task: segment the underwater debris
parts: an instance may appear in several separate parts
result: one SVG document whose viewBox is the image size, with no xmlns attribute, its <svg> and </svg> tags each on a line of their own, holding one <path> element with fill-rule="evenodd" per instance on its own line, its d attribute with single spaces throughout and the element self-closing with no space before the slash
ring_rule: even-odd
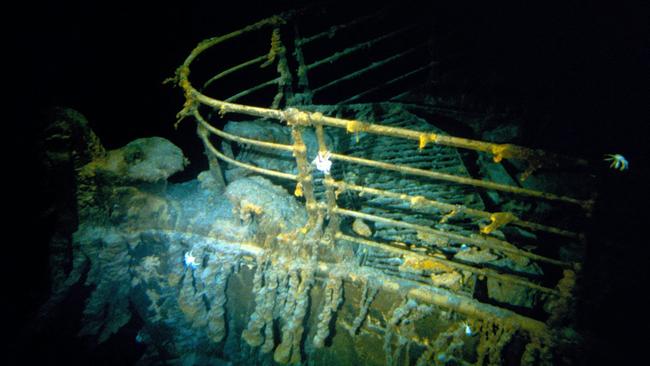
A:
<svg viewBox="0 0 650 366">
<path fill-rule="evenodd" d="M 479 334 L 479 343 L 476 350 L 477 354 L 477 364 L 484 364 L 484 360 L 487 355 L 489 365 L 490 364 L 502 364 L 502 350 L 510 341 L 517 329 L 511 325 L 497 323 L 490 321 L 482 321 L 475 332 Z"/>
<path fill-rule="evenodd" d="M 385 332 L 383 349 L 386 357 L 386 364 L 391 366 L 400 364 L 401 353 L 410 343 L 410 338 L 415 335 L 414 323 L 433 312 L 433 307 L 426 305 L 419 305 L 414 299 L 404 299 L 401 305 L 395 308 L 387 324 Z M 397 345 L 393 350 L 393 338 L 396 338 Z"/>
<path fill-rule="evenodd" d="M 289 306 L 289 309 L 294 311 L 289 312 L 285 325 L 282 329 L 282 338 L 281 342 L 277 347 L 274 353 L 274 360 L 279 363 L 284 364 L 301 362 L 301 339 L 304 331 L 303 320 L 305 316 L 309 299 L 308 293 L 313 281 L 313 274 L 310 270 L 300 270 L 300 282 L 297 288 L 295 286 L 290 288 L 290 293 L 294 294 L 292 300 L 293 304 Z"/>
<path fill-rule="evenodd" d="M 540 337 L 532 337 L 530 342 L 525 346 L 525 350 L 521 358 L 521 365 L 526 366 L 539 365 L 548 366 L 553 365 L 553 361 L 549 343 L 548 340 L 544 340 Z"/>
<path fill-rule="evenodd" d="M 196 272 L 192 271 L 187 271 L 185 274 L 181 283 L 181 287 L 178 298 L 178 306 L 185 316 L 185 318 L 192 328 L 199 329 L 206 326 L 208 321 L 207 314 L 202 294 L 194 285 L 196 282 L 200 283 L 195 276 Z"/>
<path fill-rule="evenodd" d="M 289 195 L 284 188 L 274 184 L 266 178 L 255 176 L 238 179 L 228 185 L 224 193 L 233 206 L 233 212 L 241 221 L 242 227 L 247 227 L 249 237 L 260 235 L 260 237 L 254 240 L 264 241 L 264 237 L 270 237 L 283 233 L 290 233 L 304 226 L 307 220 L 306 209 L 296 201 L 294 195 Z"/>
<path fill-rule="evenodd" d="M 271 277 L 263 284 L 263 280 L 267 276 L 264 271 L 266 264 L 262 258 L 258 256 L 258 261 L 253 281 L 253 292 L 255 295 L 255 300 L 256 306 L 254 311 L 250 318 L 247 328 L 242 333 L 242 338 L 252 347 L 257 347 L 263 344 L 265 340 L 260 333 L 265 326 L 272 328 L 272 318 L 269 324 L 267 315 L 268 309 L 273 310 L 275 293 L 277 282 L 277 278 L 275 283 L 271 282 Z M 268 277 L 273 276 L 269 273 Z"/>
<path fill-rule="evenodd" d="M 211 300 L 210 309 L 207 314 L 208 322 L 207 328 L 208 336 L 213 342 L 217 343 L 223 340 L 226 331 L 224 315 L 225 311 L 225 304 L 227 300 L 226 291 L 227 282 L 233 268 L 233 264 L 236 260 L 235 257 L 233 262 L 227 261 L 223 261 L 218 269 L 216 274 L 209 273 L 208 275 L 212 275 L 214 280 L 207 288 L 206 293 L 206 297 Z M 219 262 L 211 260 L 212 266 L 216 267 L 215 263 Z M 211 281 L 207 281 L 209 285 Z"/>
<path fill-rule="evenodd" d="M 378 292 L 379 288 L 371 283 L 371 279 L 364 282 L 363 291 L 360 300 L 359 309 L 359 313 L 354 319 L 352 325 L 349 329 L 350 336 L 355 336 L 357 332 L 363 323 L 368 313 L 371 304 Z"/>
<path fill-rule="evenodd" d="M 445 364 L 448 362 L 452 362 L 462 360 L 462 354 L 465 343 L 464 335 L 466 336 L 465 328 L 461 323 L 461 328 L 454 324 L 444 331 L 440 332 L 431 344 L 426 344 L 426 349 L 416 361 L 416 366 L 430 365 L 433 361 L 434 364 L 440 363 Z"/>
<path fill-rule="evenodd" d="M 116 230 L 91 228 L 89 227 L 77 232 L 74 236 L 79 243 L 84 243 L 83 248 L 84 253 L 79 255 L 86 256 L 90 262 L 90 268 L 86 281 L 86 285 L 95 287 L 87 301 L 83 311 L 82 328 L 79 332 L 79 336 L 97 336 L 98 343 L 104 342 L 132 319 L 129 307 L 128 296 L 131 290 L 131 276 L 129 272 L 124 271 L 131 259 L 126 250 L 126 238 L 121 235 Z M 100 239 L 100 243 L 93 243 L 98 233 Z"/>
<path fill-rule="evenodd" d="M 313 340 L 314 347 L 321 348 L 324 346 L 325 340 L 329 334 L 330 323 L 333 313 L 335 313 L 339 306 L 342 300 L 343 282 L 340 277 L 334 275 L 330 275 L 324 289 L 325 295 L 323 302 L 323 308 L 318 318 L 319 322 L 317 328 L 317 332 Z"/>
<path fill-rule="evenodd" d="M 426 299 L 445 292 L 424 295 L 416 286 L 451 289 L 444 297 L 470 289 L 460 286 L 473 275 L 465 270 L 469 263 L 487 263 L 534 274 L 535 260 L 521 256 L 504 242 L 489 249 L 480 248 L 481 242 L 467 244 L 425 232 L 413 231 L 412 236 L 436 247 L 409 248 L 409 244 L 390 246 L 383 244 L 365 248 L 365 259 L 359 262 L 351 255 L 333 255 L 344 247 L 340 241 L 325 238 L 332 222 L 325 207 L 315 206 L 311 221 L 305 207 L 283 187 L 262 177 L 250 176 L 230 181 L 223 191 L 206 188 L 198 181 L 178 185 L 140 180 L 119 180 L 90 192 L 97 195 L 87 202 L 116 202 L 110 211 L 104 211 L 95 205 L 84 206 L 94 214 L 83 216 L 108 223 L 110 227 L 86 225 L 74 236 L 82 252 L 74 252 L 77 263 L 84 257 L 91 267 L 88 283 L 99 284 L 90 298 L 85 313 L 83 334 L 97 335 L 103 342 L 130 320 L 129 300 L 134 303 L 145 323 L 142 331 L 155 336 L 164 327 L 172 330 L 173 353 L 189 355 L 199 346 L 207 352 L 229 349 L 238 354 L 256 347 L 255 358 L 259 362 L 298 363 L 304 361 L 303 355 L 321 355 L 339 351 L 340 347 L 331 331 L 334 319 L 345 319 L 346 337 L 365 339 L 378 333 L 386 353 L 384 361 L 393 364 L 405 361 L 414 346 L 426 348 L 418 361 L 462 360 L 468 337 L 480 340 L 481 329 L 473 319 L 465 325 L 458 321 L 448 337 L 438 331 L 424 335 L 415 326 L 423 317 L 437 312 L 437 308 L 416 302 L 412 296 L 392 310 L 383 310 L 385 326 L 368 316 L 372 308 L 392 307 L 385 299 L 409 292 Z M 363 287 L 348 306 L 343 306 L 343 284 L 349 279 L 361 283 Z M 479 314 L 499 314 L 506 310 L 472 305 L 472 299 L 453 296 Z M 361 237 L 375 237 L 363 218 L 353 225 L 353 232 Z M 511 303 L 515 294 L 504 292 L 497 296 L 493 287 L 495 279 L 487 277 L 489 295 Z M 559 317 L 572 303 L 548 300 L 548 308 Z M 149 335 L 141 341 L 153 358 L 160 357 L 153 346 L 160 341 Z M 432 248 L 447 250 L 464 264 L 447 260 L 440 252 L 429 258 Z M 500 346 L 511 342 L 507 336 L 491 335 L 485 340 Z M 558 290 L 569 295 L 575 283 L 568 276 Z M 326 278 L 323 291 L 310 291 L 317 277 Z M 442 350 L 434 352 L 425 346 L 440 338 Z M 381 236 L 390 231 L 388 226 L 373 222 Z M 322 269 L 332 264 L 345 264 L 345 271 Z M 485 350 L 484 361 L 498 360 L 500 356 Z M 462 215 L 450 215 L 447 219 L 455 226 Z M 115 275 L 113 266 L 133 268 Z M 380 288 L 387 290 L 381 301 L 375 302 Z M 381 285 L 372 280 L 379 274 L 385 277 Z M 254 304 L 245 299 L 252 289 Z M 241 312 L 242 305 L 251 308 L 251 313 Z M 509 248 L 510 252 L 500 252 L 503 247 Z M 250 270 L 236 272 L 242 266 Z M 318 309 L 308 304 L 322 304 Z M 229 286 L 234 280 L 239 286 Z"/>
</svg>

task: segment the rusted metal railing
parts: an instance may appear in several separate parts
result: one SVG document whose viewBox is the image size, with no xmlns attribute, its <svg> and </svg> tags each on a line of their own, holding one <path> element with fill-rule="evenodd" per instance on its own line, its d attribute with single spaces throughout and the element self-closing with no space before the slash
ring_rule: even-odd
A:
<svg viewBox="0 0 650 366">
<path fill-rule="evenodd" d="M 500 162 L 504 159 L 520 159 L 528 162 L 529 168 L 523 175 L 529 175 L 542 166 L 556 166 L 560 164 L 584 165 L 585 161 L 509 144 L 498 144 L 452 136 L 417 131 L 361 121 L 337 118 L 294 108 L 279 109 L 277 97 L 270 108 L 234 103 L 235 99 L 256 91 L 265 86 L 276 84 L 281 88 L 289 76 L 279 67 L 279 77 L 223 100 L 209 97 L 197 89 L 190 80 L 190 66 L 205 50 L 247 33 L 272 29 L 272 47 L 269 53 L 243 62 L 217 74 L 201 85 L 206 88 L 225 76 L 264 62 L 284 62 L 276 55 L 285 54 L 278 30 L 295 14 L 289 13 L 266 19 L 237 31 L 199 43 L 176 71 L 175 81 L 184 91 L 186 100 L 178 121 L 191 115 L 197 121 L 199 136 L 209 152 L 225 162 L 256 173 L 296 182 L 294 194 L 304 197 L 311 225 L 315 222 L 317 216 L 326 214 L 329 219 L 326 235 L 332 241 L 350 241 L 366 247 L 379 248 L 399 256 L 416 257 L 420 260 L 434 261 L 459 270 L 536 290 L 551 296 L 561 296 L 559 290 L 541 285 L 523 277 L 425 254 L 364 238 L 343 234 L 340 229 L 341 217 L 345 216 L 413 230 L 456 243 L 475 246 L 567 269 L 577 269 L 578 264 L 533 253 L 490 235 L 503 225 L 515 225 L 533 230 L 546 232 L 573 239 L 582 239 L 581 233 L 570 230 L 521 219 L 510 213 L 490 212 L 422 197 L 397 193 L 336 180 L 328 172 L 324 173 L 325 202 L 318 202 L 314 190 L 314 181 L 302 133 L 304 129 L 315 128 L 319 153 L 330 152 L 324 137 L 324 127 L 338 128 L 352 134 L 361 132 L 410 140 L 420 149 L 426 149 L 428 145 L 435 144 L 492 154 L 494 162 Z M 489 220 L 490 224 L 481 228 L 477 225 L 477 234 L 468 236 L 339 207 L 338 192 L 345 190 L 400 200 L 408 203 L 414 209 L 429 207 L 437 209 L 446 216 L 462 214 L 477 220 Z M 488 181 L 346 155 L 340 152 L 331 152 L 333 162 L 345 162 L 488 190 L 493 190 L 521 196 L 578 206 L 587 214 L 592 209 L 593 201 Z M 222 116 L 228 113 L 267 118 L 285 122 L 290 126 L 293 144 L 284 144 L 241 137 L 223 131 L 211 125 L 201 113 L 201 106 L 210 107 Z M 213 135 L 225 140 L 266 149 L 291 152 L 295 158 L 298 174 L 267 169 L 239 161 L 219 151 L 209 139 Z M 453 308 L 468 314 L 489 317 L 491 313 L 471 298 Z M 303 64 L 298 73 L 309 71 L 326 62 L 337 60 L 358 49 L 353 47 L 307 65 Z M 512 316 L 535 332 L 544 328 L 541 322 L 518 315 Z M 422 297 L 437 297 L 434 302 L 443 305 L 447 302 L 436 294 L 425 295 L 423 291 Z M 320 34 L 295 43 L 302 46 L 324 35 Z M 378 42 L 394 34 L 390 33 L 369 42 Z"/>
</svg>

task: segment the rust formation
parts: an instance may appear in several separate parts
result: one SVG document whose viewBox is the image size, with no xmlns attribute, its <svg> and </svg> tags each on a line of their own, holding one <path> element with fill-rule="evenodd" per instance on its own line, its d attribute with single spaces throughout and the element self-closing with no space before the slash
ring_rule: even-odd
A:
<svg viewBox="0 0 650 366">
<path fill-rule="evenodd" d="M 455 137 L 439 130 L 411 128 L 413 121 L 403 121 L 403 127 L 385 121 L 341 117 L 346 112 L 363 110 L 368 104 L 390 118 L 408 106 L 396 99 L 364 104 L 365 97 L 435 66 L 428 60 L 330 104 L 317 104 L 320 94 L 342 83 L 358 80 L 376 69 L 412 55 L 422 43 L 400 50 L 316 86 L 310 80 L 325 65 L 344 62 L 348 57 L 398 36 L 408 36 L 413 27 L 393 30 L 310 61 L 304 51 L 313 42 L 338 36 L 382 14 L 376 14 L 332 27 L 320 33 L 301 37 L 291 27 L 309 14 L 305 12 L 291 12 L 262 20 L 239 30 L 200 42 L 178 69 L 173 80 L 183 90 L 186 101 L 177 119 L 195 119 L 206 153 L 222 161 L 224 166 L 235 167 L 269 178 L 288 188 L 304 206 L 309 217 L 301 228 L 279 234 L 271 230 L 250 245 L 260 248 L 252 262 L 256 269 L 253 286 L 257 307 L 242 339 L 263 352 L 273 352 L 276 363 L 300 363 L 301 336 L 306 309 L 305 296 L 322 281 L 323 310 L 314 343 L 317 349 L 327 349 L 329 328 L 341 303 L 353 301 L 342 293 L 354 291 L 357 303 L 350 304 L 360 315 L 350 324 L 340 320 L 336 327 L 347 328 L 352 337 L 378 335 L 383 337 L 387 363 L 396 365 L 412 345 L 423 349 L 416 364 L 428 364 L 454 358 L 458 363 L 499 364 L 500 351 L 516 336 L 526 341 L 520 355 L 522 364 L 548 364 L 558 330 L 565 326 L 573 307 L 575 280 L 581 269 L 580 258 L 562 256 L 547 247 L 567 243 L 584 247 L 584 236 L 579 227 L 564 226 L 535 217 L 526 218 L 514 209 L 492 211 L 470 199 L 493 191 L 510 199 L 537 202 L 567 210 L 578 217 L 573 223 L 589 218 L 593 205 L 593 195 L 579 197 L 520 185 L 539 171 L 586 166 L 586 161 L 527 147 Z M 269 39 L 271 44 L 257 56 L 220 71 L 203 81 L 191 79 L 191 71 L 200 55 L 252 34 Z M 467 150 L 488 156 L 494 165 L 510 160 L 525 164 L 519 179 L 509 184 L 470 176 L 466 171 L 436 167 L 438 154 L 449 154 L 449 161 L 458 161 L 458 150 Z M 290 131 L 291 143 L 244 137 L 215 126 L 224 118 L 254 119 L 268 124 L 286 126 Z M 242 160 L 218 147 L 215 137 L 226 143 L 266 151 L 291 154 L 295 160 L 295 169 L 280 171 Z M 246 78 L 247 71 L 255 67 L 277 70 L 277 76 L 229 96 L 212 93 L 226 77 Z M 287 294 L 280 291 L 282 280 L 296 300 L 281 310 L 288 312 L 278 341 L 268 331 L 272 328 L 274 307 Z M 413 152 L 411 161 L 387 150 L 366 154 L 369 140 L 396 143 Z M 438 196 L 399 188 L 403 184 L 425 187 L 451 187 Z M 245 100 L 274 87 L 276 91 L 266 107 Z M 328 145 L 326 133 L 349 138 L 347 148 Z M 318 155 L 313 155 L 304 139 L 307 133 L 316 137 Z M 321 170 L 311 161 L 325 155 L 333 169 Z M 217 164 L 211 164 L 211 172 L 222 182 L 229 182 Z M 273 267 L 293 269 L 288 277 L 279 276 Z M 387 303 L 382 293 L 404 301 Z M 523 309 L 544 308 L 546 316 Z M 251 215 L 263 215 L 263 211 L 250 209 Z M 469 357 L 464 347 L 476 348 Z M 335 340 L 331 347 L 342 347 Z M 296 65 L 294 73 L 288 65 Z"/>
</svg>

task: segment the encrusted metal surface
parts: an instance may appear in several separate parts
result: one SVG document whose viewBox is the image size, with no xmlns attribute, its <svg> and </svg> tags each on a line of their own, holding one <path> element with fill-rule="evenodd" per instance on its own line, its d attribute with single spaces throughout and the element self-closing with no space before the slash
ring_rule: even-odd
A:
<svg viewBox="0 0 650 366">
<path fill-rule="evenodd" d="M 580 270 L 579 260 L 561 256 L 561 243 L 581 244 L 580 229 L 539 222 L 539 217 L 518 217 L 527 210 L 508 210 L 505 203 L 495 209 L 484 204 L 485 191 L 511 202 L 519 198 L 542 203 L 556 209 L 569 206 L 581 218 L 589 215 L 593 202 L 590 196 L 553 192 L 508 183 L 488 181 L 470 173 L 457 148 L 489 156 L 495 165 L 507 160 L 522 160 L 521 182 L 543 169 L 584 166 L 583 160 L 509 144 L 498 144 L 450 135 L 394 100 L 410 90 L 392 90 L 416 85 L 402 82 L 435 65 L 429 57 L 415 57 L 419 62 L 394 65 L 426 49 L 426 32 L 417 31 L 419 25 L 372 35 L 352 37 L 356 41 L 330 53 L 310 54 L 310 43 L 326 41 L 331 46 L 358 25 L 379 20 L 385 13 L 359 18 L 301 37 L 301 26 L 308 23 L 311 11 L 303 10 L 269 18 L 238 31 L 201 42 L 179 68 L 174 80 L 185 92 L 186 102 L 178 118 L 192 117 L 199 122 L 199 134 L 209 153 L 230 165 L 286 181 L 309 215 L 305 227 L 273 237 L 274 231 L 258 233 L 258 245 L 266 249 L 263 259 L 258 259 L 253 287 L 257 308 L 242 339 L 263 352 L 274 350 L 275 362 L 300 362 L 302 323 L 306 313 L 305 299 L 316 278 L 326 278 L 323 288 L 325 299 L 312 347 L 321 348 L 326 344 L 328 323 L 339 306 L 342 286 L 349 282 L 365 284 L 358 308 L 360 317 L 345 325 L 353 337 L 358 332 L 378 290 L 405 298 L 402 303 L 393 303 L 379 326 L 368 319 L 365 332 L 382 328 L 387 364 L 395 364 L 404 357 L 403 346 L 412 344 L 424 347 L 417 364 L 433 361 L 498 362 L 501 349 L 515 336 L 524 338 L 529 345 L 519 350 L 522 364 L 547 361 L 551 335 L 571 310 L 576 273 Z M 202 84 L 190 80 L 190 69 L 200 54 L 250 32 L 267 32 L 270 42 L 267 53 L 221 71 Z M 237 136 L 213 127 L 218 118 L 261 119 L 257 121 L 289 130 L 293 139 L 281 142 Z M 273 64 L 278 74 L 246 90 L 212 97 L 211 91 L 228 75 L 243 76 L 255 64 L 267 69 Z M 281 281 L 287 281 L 296 301 L 288 306 L 280 344 L 272 343 L 273 308 Z M 460 313 L 467 323 L 457 322 L 455 329 L 420 332 L 405 326 L 428 318 L 429 314 Z M 249 157 L 275 150 L 293 153 L 296 167 L 286 171 Z M 210 138 L 214 135 L 245 146 L 246 155 L 219 151 Z M 310 152 L 305 142 L 305 133 L 313 128 L 319 152 Z M 368 75 L 388 65 L 393 65 L 386 77 L 377 81 Z M 463 346 L 474 344 L 478 352 L 464 361 Z M 462 341 L 462 335 L 481 334 L 477 341 Z M 318 72 L 330 64 L 337 65 L 337 72 Z M 270 108 L 247 100 L 264 100 L 266 95 Z M 292 268 L 292 276 L 280 275 L 281 268 Z M 335 137 L 336 144 L 326 143 L 325 133 Z M 263 94 L 271 86 L 276 86 L 275 94 Z M 397 36 L 409 42 L 387 42 Z M 387 51 L 385 42 L 399 48 Z M 353 58 L 364 52 L 365 61 Z M 264 214 L 252 207 L 253 216 Z M 361 88 L 350 93 L 356 82 Z M 376 55 L 366 57 L 376 47 Z M 266 328 L 265 340 L 259 333 Z"/>
</svg>

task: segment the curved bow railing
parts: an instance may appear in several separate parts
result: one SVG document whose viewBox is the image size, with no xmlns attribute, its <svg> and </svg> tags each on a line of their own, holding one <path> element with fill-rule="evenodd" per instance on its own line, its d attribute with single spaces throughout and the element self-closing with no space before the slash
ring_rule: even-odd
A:
<svg viewBox="0 0 650 366">
<path fill-rule="evenodd" d="M 322 182 L 325 192 L 324 199 L 316 199 L 312 169 L 302 134 L 304 129 L 313 128 L 317 137 L 319 152 L 333 163 L 342 162 L 462 185 L 488 191 L 505 192 L 512 195 L 578 207 L 587 216 L 593 207 L 593 199 L 584 199 L 441 172 L 346 155 L 327 146 L 323 131 L 324 127 L 343 129 L 348 133 L 365 133 L 409 140 L 421 151 L 434 144 L 491 154 L 495 163 L 508 159 L 525 160 L 529 165 L 522 175 L 523 180 L 541 167 L 552 168 L 561 165 L 587 165 L 584 160 L 570 158 L 540 150 L 508 144 L 499 144 L 430 132 L 423 132 L 362 121 L 339 118 L 305 110 L 295 107 L 280 109 L 281 99 L 289 100 L 292 76 L 288 66 L 286 47 L 283 43 L 283 27 L 300 13 L 288 13 L 268 18 L 234 32 L 200 42 L 177 70 L 174 80 L 184 91 L 185 103 L 178 115 L 179 121 L 191 116 L 198 122 L 198 133 L 209 154 L 229 164 L 260 174 L 295 182 L 295 196 L 303 197 L 312 225 L 319 214 L 330 218 L 326 231 L 332 244 L 342 240 L 370 248 L 379 248 L 406 259 L 405 266 L 418 269 L 425 268 L 433 263 L 478 276 L 493 278 L 501 282 L 524 287 L 548 296 L 570 296 L 570 291 L 561 286 L 543 285 L 517 274 L 505 273 L 493 268 L 463 263 L 440 256 L 427 254 L 413 246 L 405 247 L 397 243 L 378 242 L 364 237 L 346 234 L 340 231 L 340 217 L 348 217 L 416 231 L 446 241 L 503 253 L 511 257 L 542 263 L 572 272 L 579 269 L 580 264 L 527 250 L 494 235 L 502 227 L 511 225 L 559 236 L 574 241 L 584 239 L 581 233 L 569 229 L 523 219 L 508 212 L 493 212 L 440 201 L 416 195 L 411 195 L 354 184 L 325 172 Z M 390 198 L 406 202 L 414 209 L 426 207 L 436 209 L 442 217 L 464 214 L 476 223 L 476 234 L 464 235 L 340 207 L 338 195 L 344 191 Z M 217 73 L 198 87 L 196 82 L 190 80 L 191 68 L 198 57 L 208 50 L 248 34 L 265 32 L 271 40 L 270 49 L 256 57 Z M 291 129 L 293 144 L 285 144 L 248 138 L 228 133 L 212 125 L 206 115 L 205 110 L 217 112 L 219 116 L 234 114 L 271 119 L 287 123 Z M 212 136 L 240 144 L 292 153 L 296 160 L 297 173 L 267 169 L 237 160 L 220 151 L 211 141 Z M 298 65 L 298 85 L 306 85 L 306 75 L 326 63 L 336 62 L 364 47 L 369 47 L 406 30 L 398 30 L 370 40 L 355 47 L 349 47 L 308 65 L 299 48 L 328 34 L 346 29 L 364 20 L 360 18 L 351 23 L 344 24 L 317 35 L 297 39 L 293 45 Z M 205 95 L 202 90 L 215 87 L 221 79 L 244 72 L 255 65 L 266 66 L 275 64 L 279 76 L 228 97 L 216 98 Z M 236 101 L 276 85 L 278 90 L 269 108 L 245 104 Z M 454 308 L 471 316 L 489 316 L 490 311 L 470 298 L 460 296 Z M 537 320 L 516 314 L 518 324 L 523 328 L 536 332 L 546 327 Z M 345 100 L 358 100 L 379 87 L 374 86 Z M 350 80 L 367 71 L 365 67 L 339 79 Z M 430 63 L 406 71 L 396 79 L 408 77 Z M 428 300 L 444 307 L 446 302 L 431 296 Z M 330 86 L 335 80 L 312 89 L 317 92 Z M 490 315 L 501 319 L 503 314 L 495 310 Z M 403 57 L 411 51 L 395 53 L 396 57 Z M 221 175 L 220 166 L 216 164 L 217 175 Z M 394 60 L 382 60 L 387 63 Z"/>
</svg>

